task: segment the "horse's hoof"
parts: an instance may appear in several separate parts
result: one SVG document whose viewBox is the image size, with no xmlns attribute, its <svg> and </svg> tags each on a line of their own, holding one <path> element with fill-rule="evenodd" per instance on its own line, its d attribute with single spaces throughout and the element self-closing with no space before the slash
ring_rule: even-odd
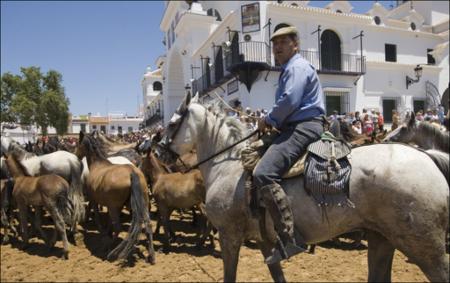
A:
<svg viewBox="0 0 450 283">
<path fill-rule="evenodd" d="M 154 265 L 156 262 L 155 257 L 150 255 L 146 258 L 146 261 L 152 265 Z"/>
<path fill-rule="evenodd" d="M 68 251 L 64 251 L 63 254 L 62 258 L 65 260 L 68 260 L 69 258 L 69 252 Z"/>
<path fill-rule="evenodd" d="M 204 243 L 197 243 L 196 246 L 197 251 L 198 250 L 202 250 Z"/>
<path fill-rule="evenodd" d="M 9 237 L 10 236 L 5 235 L 2 240 L 2 245 L 8 244 L 10 240 Z"/>
</svg>

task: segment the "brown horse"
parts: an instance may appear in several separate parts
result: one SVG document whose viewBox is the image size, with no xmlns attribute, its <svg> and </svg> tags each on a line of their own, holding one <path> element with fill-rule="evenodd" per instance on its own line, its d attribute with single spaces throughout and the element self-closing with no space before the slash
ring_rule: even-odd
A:
<svg viewBox="0 0 450 283">
<path fill-rule="evenodd" d="M 25 248 L 28 244 L 28 206 L 31 205 L 35 207 L 35 227 L 39 232 L 46 243 L 51 248 L 56 243 L 57 231 L 61 235 L 63 243 L 63 258 L 68 260 L 68 241 L 65 227 L 65 223 L 71 224 L 75 222 L 73 202 L 69 199 L 69 183 L 63 178 L 55 174 L 51 174 L 35 177 L 27 176 L 27 173 L 23 166 L 12 156 L 5 155 L 5 160 L 9 170 L 14 179 L 14 185 L 12 195 L 19 210 L 19 218 L 21 229 L 21 235 Z M 55 230 L 52 238 L 49 242 L 41 226 L 42 210 L 42 206 L 50 213 L 55 225 Z"/>
<path fill-rule="evenodd" d="M 147 172 L 152 183 L 153 195 L 155 199 L 162 224 L 164 227 L 164 250 L 169 251 L 169 239 L 174 240 L 174 234 L 170 226 L 170 216 L 174 209 L 189 209 L 196 206 L 204 213 L 203 205 L 206 197 L 206 193 L 203 179 L 199 170 L 194 170 L 184 174 L 179 172 L 173 173 L 167 173 L 167 168 L 155 156 L 150 150 L 143 162 L 143 169 Z M 206 224 L 199 233 L 203 235 L 196 246 L 201 247 L 210 234 L 211 226 Z M 155 232 L 159 232 L 159 221 Z M 213 239 L 210 237 L 212 245 L 214 245 Z"/>
<path fill-rule="evenodd" d="M 87 193 L 89 200 L 93 202 L 93 206 L 96 213 L 96 222 L 99 223 L 98 204 L 106 206 L 113 225 L 113 240 L 117 239 L 121 229 L 120 218 L 120 214 L 122 209 L 129 199 L 132 215 L 132 221 L 129 229 L 127 238 L 107 255 L 108 260 L 114 260 L 118 258 L 124 258 L 128 256 L 132 249 L 134 244 L 137 243 L 142 224 L 144 225 L 148 243 L 148 260 L 151 264 L 155 264 L 155 254 L 154 252 L 149 210 L 149 200 L 147 192 L 147 183 L 143 174 L 139 169 L 129 164 L 123 165 L 116 165 L 107 160 L 104 151 L 97 141 L 92 136 L 84 134 L 80 131 L 79 144 L 75 154 L 81 159 L 86 157 L 90 172 L 87 182 Z"/>
<path fill-rule="evenodd" d="M 93 137 L 100 141 L 105 148 L 107 150 L 105 150 L 108 155 L 111 155 L 125 149 L 132 149 L 136 147 L 136 142 L 132 143 L 129 143 L 117 142 L 112 141 L 103 134 L 97 130 L 93 132 Z"/>
</svg>

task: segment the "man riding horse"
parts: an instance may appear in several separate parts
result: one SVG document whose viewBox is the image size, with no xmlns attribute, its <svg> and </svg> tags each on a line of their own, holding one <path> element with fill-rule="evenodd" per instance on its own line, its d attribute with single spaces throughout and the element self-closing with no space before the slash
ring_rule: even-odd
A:
<svg viewBox="0 0 450 283">
<path fill-rule="evenodd" d="M 272 264 L 288 258 L 305 250 L 302 246 L 301 236 L 294 237 L 294 225 L 292 212 L 286 195 L 280 185 L 282 177 L 290 168 L 306 151 L 309 144 L 319 139 L 324 130 L 324 121 L 322 117 L 325 113 L 322 89 L 316 71 L 312 65 L 298 54 L 299 46 L 297 28 L 287 25 L 276 30 L 270 40 L 273 42 L 273 52 L 276 61 L 282 68 L 275 96 L 275 104 L 266 117 L 258 122 L 258 129 L 262 131 L 269 127 L 277 128 L 280 133 L 266 152 L 255 169 L 253 175 L 255 184 L 261 194 L 265 206 L 272 218 L 278 235 L 277 248 L 272 249 L 272 254 L 265 259 L 266 264 Z"/>
</svg>

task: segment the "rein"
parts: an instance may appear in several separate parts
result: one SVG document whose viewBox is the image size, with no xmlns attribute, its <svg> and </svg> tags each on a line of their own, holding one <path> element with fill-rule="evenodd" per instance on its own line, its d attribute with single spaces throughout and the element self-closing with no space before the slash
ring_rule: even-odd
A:
<svg viewBox="0 0 450 283">
<path fill-rule="evenodd" d="M 258 133 L 259 133 L 259 129 L 252 132 L 252 133 L 240 140 L 227 147 L 207 158 L 201 161 L 190 167 L 186 166 L 184 162 L 181 160 L 180 155 L 173 151 L 169 149 L 172 153 L 176 155 L 178 160 L 180 160 L 183 165 L 186 169 L 183 173 L 187 173 L 193 170 L 194 169 L 196 169 L 201 165 L 207 162 L 221 154 L 231 149 L 237 145 L 247 140 Z"/>
</svg>

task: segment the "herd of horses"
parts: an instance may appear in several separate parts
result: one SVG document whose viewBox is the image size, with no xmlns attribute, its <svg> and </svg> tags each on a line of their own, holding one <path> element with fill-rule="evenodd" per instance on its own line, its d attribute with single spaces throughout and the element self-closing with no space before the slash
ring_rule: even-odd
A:
<svg viewBox="0 0 450 283">
<path fill-rule="evenodd" d="M 43 153 L 33 151 L 33 144 L 26 149 L 9 138 L 2 136 L 1 223 L 4 229 L 2 241 L 7 242 L 18 234 L 11 220 L 18 214 L 20 236 L 24 247 L 28 244 L 28 213 L 33 212 L 34 216 L 31 227 L 37 231 L 49 247 L 53 247 L 59 234 L 63 242 L 63 259 L 69 256 L 69 238 L 79 233 L 78 226 L 92 220 L 100 232 L 112 238 L 106 258 L 110 260 L 126 259 L 131 255 L 143 231 L 146 237 L 146 260 L 154 265 L 156 260 L 150 216 L 151 204 L 155 204 L 158 211 L 158 221 L 155 234 L 164 226 L 163 250 L 169 252 L 176 236 L 170 224 L 170 216 L 174 210 L 191 210 L 201 226 L 198 232 L 198 246 L 202 247 L 207 239 L 214 245 L 213 231 L 218 232 L 224 266 L 224 281 L 235 281 L 240 247 L 247 240 L 255 240 L 265 257 L 275 242 L 275 233 L 271 230 L 268 236 L 271 241 L 262 241 L 258 220 L 250 212 L 245 186 L 246 174 L 240 161 L 240 152 L 246 145 L 237 142 L 245 138 L 246 129 L 238 120 L 226 116 L 220 108 L 205 107 L 188 94 L 167 127 L 162 141 L 158 144 L 148 139 L 139 144 L 126 144 L 113 141 L 96 131 L 90 134 L 81 133 L 76 148 Z M 350 198 L 356 207 L 325 207 L 328 221 L 323 221 L 323 211 L 304 190 L 302 176 L 284 180 L 282 184 L 292 204 L 296 227 L 311 245 L 323 242 L 348 232 L 364 230 L 368 241 L 369 281 L 390 281 L 394 249 L 402 251 L 411 261 L 417 264 L 431 281 L 448 281 L 449 275 L 445 243 L 449 227 L 449 193 L 448 176 L 449 172 L 448 133 L 433 129 L 425 123 L 417 124 L 413 114 L 398 129 L 389 133 L 385 132 L 369 137 L 352 132 L 351 127 L 341 121 L 334 121 L 329 128 L 339 138 L 345 139 L 354 146 L 351 159 L 353 170 L 350 180 Z M 55 227 L 54 236 L 49 240 L 41 228 L 43 209 L 51 216 Z M 121 214 L 125 207 L 132 216 L 126 239 L 118 237 L 122 229 Z M 267 265 L 274 281 L 286 281 L 279 263 Z M 106 228 L 101 222 L 100 209 L 106 207 L 109 220 Z M 222 154 L 214 155 L 234 143 L 232 148 Z M 417 144 L 422 150 L 403 144 L 410 142 Z M 197 166 L 197 160 L 208 160 Z"/>
</svg>

